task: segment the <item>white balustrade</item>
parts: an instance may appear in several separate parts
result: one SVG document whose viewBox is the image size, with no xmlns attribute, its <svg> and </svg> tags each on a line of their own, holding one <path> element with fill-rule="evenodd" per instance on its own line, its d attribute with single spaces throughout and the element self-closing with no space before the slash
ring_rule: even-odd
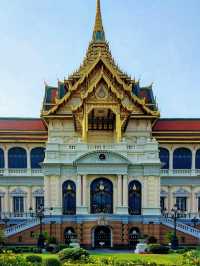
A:
<svg viewBox="0 0 200 266">
<path fill-rule="evenodd" d="M 171 170 L 167 169 L 161 169 L 161 176 L 196 176 L 200 175 L 200 169 L 193 170 L 191 169 L 175 169 Z"/>
<path fill-rule="evenodd" d="M 177 230 L 181 231 L 182 232 L 197 238 L 200 239 L 200 230 L 193 227 L 180 222 L 177 222 L 176 225 Z M 174 220 L 170 218 L 162 218 L 161 220 L 162 224 L 163 224 L 171 228 L 174 228 Z"/>
<path fill-rule="evenodd" d="M 4 230 L 5 237 L 8 237 L 16 234 L 20 232 L 24 231 L 33 227 L 37 225 L 39 225 L 39 220 L 38 218 L 34 218 L 31 220 L 27 220 L 27 221 L 17 225 L 9 227 Z"/>
<path fill-rule="evenodd" d="M 7 169 L 0 169 L 0 176 L 42 176 L 43 174 L 42 169 L 38 168 L 39 169 L 33 169 L 25 168 L 21 169 L 17 168 L 11 168 Z"/>
</svg>

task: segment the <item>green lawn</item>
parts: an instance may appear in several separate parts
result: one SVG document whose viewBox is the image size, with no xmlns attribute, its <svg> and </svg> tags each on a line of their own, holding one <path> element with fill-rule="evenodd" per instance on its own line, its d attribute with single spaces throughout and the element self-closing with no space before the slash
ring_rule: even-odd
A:
<svg viewBox="0 0 200 266">
<path fill-rule="evenodd" d="M 105 254 L 100 254 L 96 253 L 95 255 L 94 253 L 90 256 L 93 257 L 97 258 L 110 257 L 114 257 L 120 260 L 125 260 L 136 261 L 140 260 L 144 262 L 156 262 L 157 264 L 174 265 L 179 265 L 182 260 L 182 256 L 181 255 L 173 254 L 164 255 L 148 254 L 139 255 L 131 253 L 111 254 L 113 253 Z M 57 258 L 58 256 L 54 254 L 41 254 L 41 256 L 44 260 L 47 258 Z M 28 254 L 25 256 L 29 255 L 31 254 Z"/>
</svg>

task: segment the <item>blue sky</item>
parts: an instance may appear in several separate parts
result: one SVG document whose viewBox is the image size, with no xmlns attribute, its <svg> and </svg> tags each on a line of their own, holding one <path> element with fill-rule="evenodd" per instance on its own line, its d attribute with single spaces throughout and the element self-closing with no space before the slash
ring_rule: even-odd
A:
<svg viewBox="0 0 200 266">
<path fill-rule="evenodd" d="M 154 81 L 154 93 L 157 98 L 162 117 L 200 117 L 200 15 L 200 0 L 101 0 L 104 25 L 107 39 L 110 43 L 112 53 L 121 68 L 133 77 L 140 79 L 142 85 L 147 85 Z M 29 117 L 39 117 L 44 91 L 44 80 L 53 85 L 57 84 L 57 78 L 61 80 L 77 68 L 82 61 L 91 38 L 94 21 L 96 0 L 15 0 L 9 1 L 1 0 L 0 17 L 0 90 L 1 94 L 0 101 L 0 116 Z"/>
</svg>

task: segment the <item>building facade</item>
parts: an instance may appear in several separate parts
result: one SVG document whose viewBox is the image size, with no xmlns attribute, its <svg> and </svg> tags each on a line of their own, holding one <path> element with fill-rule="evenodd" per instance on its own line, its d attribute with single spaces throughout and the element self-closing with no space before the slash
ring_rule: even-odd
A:
<svg viewBox="0 0 200 266">
<path fill-rule="evenodd" d="M 44 220 L 44 230 L 57 237 L 60 242 L 65 242 L 71 235 L 79 241 L 81 245 L 88 247 L 122 247 L 133 246 L 140 235 L 155 236 L 159 242 L 164 242 L 164 233 L 171 229 L 173 224 L 171 220 L 166 218 L 176 203 L 184 219 L 185 229 L 179 232 L 182 243 L 196 243 L 199 238 L 189 232 L 192 225 L 190 219 L 198 214 L 200 206 L 200 119 L 160 119 L 160 115 L 153 93 L 152 86 L 141 87 L 139 81 L 133 80 L 116 65 L 110 51 L 103 27 L 99 0 L 98 0 L 94 30 L 85 58 L 79 69 L 63 81 L 59 81 L 57 87 L 46 85 L 41 115 L 41 119 L 0 119 L 0 206 L 2 221 L 7 220 L 6 231 L 9 243 L 17 243 L 21 242 L 30 244 L 36 241 L 32 236 L 34 232 L 38 231 L 38 222 L 34 215 L 40 206 L 44 206 L 45 215 Z"/>
</svg>

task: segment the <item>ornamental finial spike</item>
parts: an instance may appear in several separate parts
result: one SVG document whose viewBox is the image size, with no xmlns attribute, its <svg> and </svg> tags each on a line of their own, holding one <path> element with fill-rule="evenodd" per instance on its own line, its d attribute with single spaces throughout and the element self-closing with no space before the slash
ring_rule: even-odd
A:
<svg viewBox="0 0 200 266">
<path fill-rule="evenodd" d="M 96 42 L 104 42 L 105 40 L 105 35 L 102 21 L 101 8 L 100 0 L 97 0 L 96 13 L 95 23 L 93 35 L 93 41 Z"/>
</svg>

